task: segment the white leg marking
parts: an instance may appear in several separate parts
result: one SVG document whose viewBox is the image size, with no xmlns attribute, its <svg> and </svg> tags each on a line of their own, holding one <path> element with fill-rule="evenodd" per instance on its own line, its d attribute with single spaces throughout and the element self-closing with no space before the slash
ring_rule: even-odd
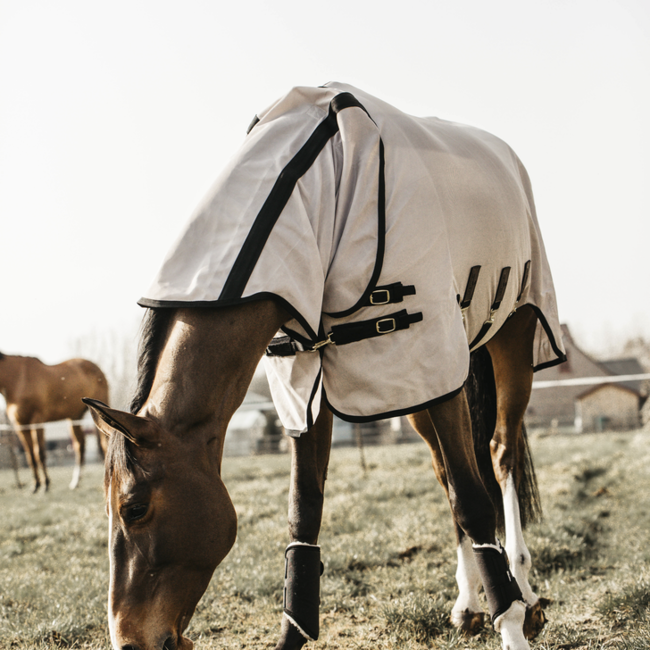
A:
<svg viewBox="0 0 650 650">
<path fill-rule="evenodd" d="M 117 640 L 115 619 L 113 614 L 111 605 L 112 601 L 113 586 L 112 555 L 111 551 L 112 545 L 113 512 L 112 507 L 112 478 L 108 490 L 108 518 L 109 522 L 108 531 L 109 563 L 109 578 L 108 611 L 108 620 L 110 637 L 112 645 L 115 650 L 120 650 Z"/>
<path fill-rule="evenodd" d="M 537 602 L 539 597 L 533 592 L 528 580 L 528 576 L 532 563 L 530 553 L 525 543 L 522 531 L 518 499 L 512 473 L 507 477 L 504 499 L 504 511 L 506 542 L 505 547 L 512 573 L 515 578 L 525 600 L 528 606 L 534 606 Z"/>
<path fill-rule="evenodd" d="M 472 613 L 483 613 L 479 597 L 479 591 L 481 587 L 481 579 L 472 548 L 472 542 L 468 536 L 464 536 L 462 542 L 457 548 L 457 555 L 458 561 L 457 570 L 455 575 L 459 590 L 459 594 L 452 610 L 451 617 L 452 622 L 456 627 L 460 626 L 463 620 L 463 613 L 469 610 Z"/>
<path fill-rule="evenodd" d="M 523 627 L 526 610 L 526 606 L 521 601 L 514 601 L 506 612 L 494 620 L 494 630 L 501 634 L 503 650 L 530 650 L 530 647 L 523 633 Z"/>
<path fill-rule="evenodd" d="M 70 485 L 69 484 L 70 489 L 75 489 L 79 486 L 80 478 L 81 468 L 79 463 L 76 463 L 74 468 L 73 475 Z"/>
</svg>

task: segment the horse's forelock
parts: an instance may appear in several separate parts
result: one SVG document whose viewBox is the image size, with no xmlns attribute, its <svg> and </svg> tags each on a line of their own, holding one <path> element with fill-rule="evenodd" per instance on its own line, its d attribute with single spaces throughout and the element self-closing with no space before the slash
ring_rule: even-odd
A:
<svg viewBox="0 0 650 650">
<path fill-rule="evenodd" d="M 135 460 L 126 440 L 122 435 L 115 433 L 109 442 L 105 463 L 104 487 L 106 492 L 111 481 L 115 478 L 119 481 L 122 477 L 133 472 Z"/>
</svg>

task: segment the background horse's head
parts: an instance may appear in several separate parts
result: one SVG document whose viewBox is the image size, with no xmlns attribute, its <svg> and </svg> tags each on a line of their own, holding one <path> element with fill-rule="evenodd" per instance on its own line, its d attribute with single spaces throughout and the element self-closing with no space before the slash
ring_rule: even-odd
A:
<svg viewBox="0 0 650 650">
<path fill-rule="evenodd" d="M 193 643 L 182 636 L 215 569 L 233 545 L 236 533 L 236 513 L 220 476 L 218 464 L 212 463 L 210 454 L 196 447 L 207 444 L 205 440 L 181 441 L 171 432 L 164 430 L 156 420 L 112 409 L 94 400 L 84 400 L 89 406 L 98 427 L 110 438 L 105 474 L 105 489 L 109 526 L 110 581 L 108 607 L 111 638 L 115 650 L 189 650 Z"/>
</svg>

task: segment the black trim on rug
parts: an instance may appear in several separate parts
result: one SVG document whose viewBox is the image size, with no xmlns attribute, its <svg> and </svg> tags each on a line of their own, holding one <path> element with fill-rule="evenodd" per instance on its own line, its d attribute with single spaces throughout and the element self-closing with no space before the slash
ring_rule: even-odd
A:
<svg viewBox="0 0 650 650">
<path fill-rule="evenodd" d="M 366 305 L 377 286 L 383 265 L 385 246 L 386 216 L 385 211 L 385 164 L 384 147 L 383 142 L 380 137 L 379 144 L 379 160 L 378 195 L 377 218 L 377 244 L 375 264 L 370 280 L 365 290 L 357 302 L 351 308 L 337 312 L 323 312 L 331 318 L 342 318 L 351 315 Z"/>
<path fill-rule="evenodd" d="M 327 397 L 324 385 L 323 389 L 326 403 L 328 407 L 336 416 L 345 421 L 353 423 L 362 423 L 403 416 L 418 412 L 429 408 L 438 404 L 449 400 L 458 395 L 464 389 L 464 383 L 458 388 L 443 396 L 433 399 L 422 404 L 406 408 L 378 414 L 370 416 L 353 416 L 345 414 L 333 408 Z"/>
<path fill-rule="evenodd" d="M 310 337 L 312 337 L 311 344 L 321 340 L 313 329 L 309 325 L 307 321 L 297 309 L 284 298 L 271 292 L 261 292 L 246 297 L 242 297 L 225 300 L 220 299 L 211 301 L 185 301 L 157 300 L 145 298 L 141 298 L 137 304 L 142 307 L 155 309 L 162 308 L 178 309 L 185 308 L 214 309 L 237 306 L 247 303 L 265 300 L 275 300 L 286 310 L 293 319 L 297 320 Z M 284 325 L 281 329 L 289 334 L 291 330 L 284 330 Z"/>
<path fill-rule="evenodd" d="M 328 142 L 339 130 L 337 119 L 338 112 L 347 108 L 356 107 L 366 110 L 351 93 L 345 92 L 337 95 L 331 100 L 327 117 L 318 125 L 307 141 L 281 172 L 258 214 L 233 265 L 219 297 L 220 300 L 231 300 L 241 297 L 272 230 L 290 198 L 298 181 L 309 169 Z"/>
</svg>

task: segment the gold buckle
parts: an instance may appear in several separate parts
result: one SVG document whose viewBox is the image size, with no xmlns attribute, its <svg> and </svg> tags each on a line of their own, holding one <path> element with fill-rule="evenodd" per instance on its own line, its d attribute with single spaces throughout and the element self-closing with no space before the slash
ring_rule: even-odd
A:
<svg viewBox="0 0 650 650">
<path fill-rule="evenodd" d="M 484 324 L 490 324 L 494 323 L 494 314 L 495 314 L 497 310 L 490 310 L 490 314 L 488 319 L 486 320 Z"/>
<path fill-rule="evenodd" d="M 390 333 L 396 330 L 396 322 L 395 318 L 385 318 L 376 322 L 376 331 L 380 334 L 385 334 Z M 389 323 L 390 329 L 385 329 L 385 330 L 380 327 L 382 323 Z"/>
<path fill-rule="evenodd" d="M 386 289 L 377 290 L 373 291 L 370 295 L 370 305 L 382 305 L 389 304 L 390 300 L 390 291 Z M 385 294 L 385 299 L 383 300 L 374 298 L 375 294 Z"/>
<path fill-rule="evenodd" d="M 331 331 L 328 335 L 327 339 L 316 343 L 311 349 L 310 351 L 315 351 L 329 344 L 333 344 L 334 343 L 331 338 L 332 334 Z"/>
</svg>

